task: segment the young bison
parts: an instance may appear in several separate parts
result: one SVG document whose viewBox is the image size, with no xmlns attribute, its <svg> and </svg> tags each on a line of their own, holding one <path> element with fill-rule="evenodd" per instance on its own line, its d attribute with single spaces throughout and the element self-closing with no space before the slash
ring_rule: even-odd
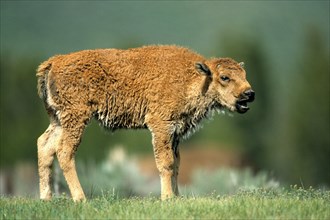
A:
<svg viewBox="0 0 330 220">
<path fill-rule="evenodd" d="M 246 74 L 242 63 L 238 63 L 229 58 L 218 58 L 206 59 L 200 55 L 185 48 L 174 46 L 148 46 L 140 48 L 125 50 L 109 49 L 87 50 L 64 55 L 55 56 L 42 63 L 37 70 L 38 86 L 38 92 L 45 105 L 48 114 L 50 118 L 50 124 L 46 131 L 38 138 L 38 161 L 40 180 L 40 198 L 48 200 L 52 196 L 50 183 L 51 173 L 51 167 L 55 153 L 63 172 L 74 201 L 85 200 L 85 196 L 78 179 L 76 171 L 74 155 L 80 142 L 84 130 L 91 118 L 95 118 L 105 127 L 112 130 L 123 128 L 148 128 L 151 132 L 156 164 L 160 174 L 161 184 L 161 198 L 166 199 L 178 194 L 177 178 L 179 169 L 180 157 L 178 145 L 181 139 L 187 136 L 197 128 L 203 118 L 207 118 L 213 110 L 227 109 L 241 113 L 245 113 L 249 109 L 246 103 L 254 100 L 254 93 L 246 79 Z"/>
</svg>

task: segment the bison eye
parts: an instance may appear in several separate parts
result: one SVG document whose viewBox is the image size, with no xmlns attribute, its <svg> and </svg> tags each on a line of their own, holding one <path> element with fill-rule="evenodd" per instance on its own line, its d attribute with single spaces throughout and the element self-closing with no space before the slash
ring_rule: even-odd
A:
<svg viewBox="0 0 330 220">
<path fill-rule="evenodd" d="M 230 78 L 226 76 L 222 76 L 220 77 L 222 81 L 229 82 L 230 80 Z"/>
</svg>

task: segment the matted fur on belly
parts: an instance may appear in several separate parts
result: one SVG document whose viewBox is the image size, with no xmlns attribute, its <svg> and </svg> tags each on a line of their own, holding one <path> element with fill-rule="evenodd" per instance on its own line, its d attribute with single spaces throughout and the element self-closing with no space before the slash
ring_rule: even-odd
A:
<svg viewBox="0 0 330 220">
<path fill-rule="evenodd" d="M 126 100 L 125 106 L 121 103 L 122 104 L 118 104 L 114 98 L 107 99 L 106 105 L 94 113 L 94 118 L 99 121 L 101 125 L 107 129 L 114 130 L 122 128 L 146 128 L 145 121 L 145 116 L 147 107 L 142 99 L 140 102 L 130 102 L 130 103 Z M 124 99 L 119 99 L 122 100 Z"/>
</svg>

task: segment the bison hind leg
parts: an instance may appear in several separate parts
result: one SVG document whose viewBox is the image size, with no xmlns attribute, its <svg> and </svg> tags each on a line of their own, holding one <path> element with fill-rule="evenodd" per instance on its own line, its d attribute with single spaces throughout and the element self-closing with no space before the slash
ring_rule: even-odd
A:
<svg viewBox="0 0 330 220">
<path fill-rule="evenodd" d="M 76 171 L 74 155 L 80 143 L 81 138 L 89 116 L 88 117 L 84 114 L 74 113 L 70 111 L 70 113 L 61 112 L 60 116 L 57 120 L 53 120 L 47 129 L 38 139 L 38 163 L 40 183 L 40 199 L 48 200 L 52 198 L 51 181 L 51 174 L 54 155 L 56 154 L 60 167 L 62 170 L 74 201 L 78 201 L 85 200 L 85 196 L 80 184 Z"/>
<path fill-rule="evenodd" d="M 79 145 L 85 128 L 92 116 L 92 112 L 88 111 L 83 111 L 82 108 L 76 108 L 74 109 L 70 109 L 65 112 L 61 112 L 59 119 L 62 128 L 61 133 L 60 140 L 56 148 L 56 155 L 59 162 L 60 167 L 63 172 L 66 181 L 69 187 L 71 195 L 74 201 L 81 201 L 86 199 L 83 190 L 79 181 L 76 169 L 75 160 L 75 153 Z"/>
<path fill-rule="evenodd" d="M 48 200 L 52 198 L 51 182 L 52 166 L 56 149 L 56 145 L 58 144 L 59 138 L 61 134 L 61 127 L 55 123 L 51 123 L 44 133 L 39 137 L 37 142 L 38 148 L 38 169 L 40 181 L 39 180 L 40 194 L 40 198 L 44 200 Z"/>
</svg>

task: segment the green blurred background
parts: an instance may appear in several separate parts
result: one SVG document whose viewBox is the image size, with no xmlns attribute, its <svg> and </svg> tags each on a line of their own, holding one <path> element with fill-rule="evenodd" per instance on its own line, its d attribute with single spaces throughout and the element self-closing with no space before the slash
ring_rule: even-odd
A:
<svg viewBox="0 0 330 220">
<path fill-rule="evenodd" d="M 188 47 L 207 57 L 231 57 L 246 64 L 247 76 L 256 92 L 256 100 L 247 114 L 230 117 L 226 115 L 216 115 L 212 121 L 204 122 L 204 128 L 183 143 L 183 148 L 187 149 L 191 146 L 202 148 L 212 146 L 221 149 L 226 149 L 243 154 L 245 163 L 256 171 L 265 170 L 283 183 L 319 186 L 330 186 L 329 93 L 329 1 L 169 1 L 1 1 L 1 131 L 0 142 L 1 146 L 0 163 L 2 170 L 7 170 L 19 163 L 29 161 L 36 163 L 37 159 L 36 139 L 48 127 L 48 119 L 42 103 L 37 95 L 35 71 L 38 65 L 52 55 L 87 49 L 102 48 L 128 48 L 151 44 L 174 44 Z M 93 160 L 97 162 L 104 159 L 108 149 L 118 144 L 124 145 L 129 154 L 152 154 L 151 137 L 148 131 L 120 131 L 108 134 L 93 121 L 86 131 L 81 145 L 77 153 L 77 160 L 84 161 Z"/>
</svg>

